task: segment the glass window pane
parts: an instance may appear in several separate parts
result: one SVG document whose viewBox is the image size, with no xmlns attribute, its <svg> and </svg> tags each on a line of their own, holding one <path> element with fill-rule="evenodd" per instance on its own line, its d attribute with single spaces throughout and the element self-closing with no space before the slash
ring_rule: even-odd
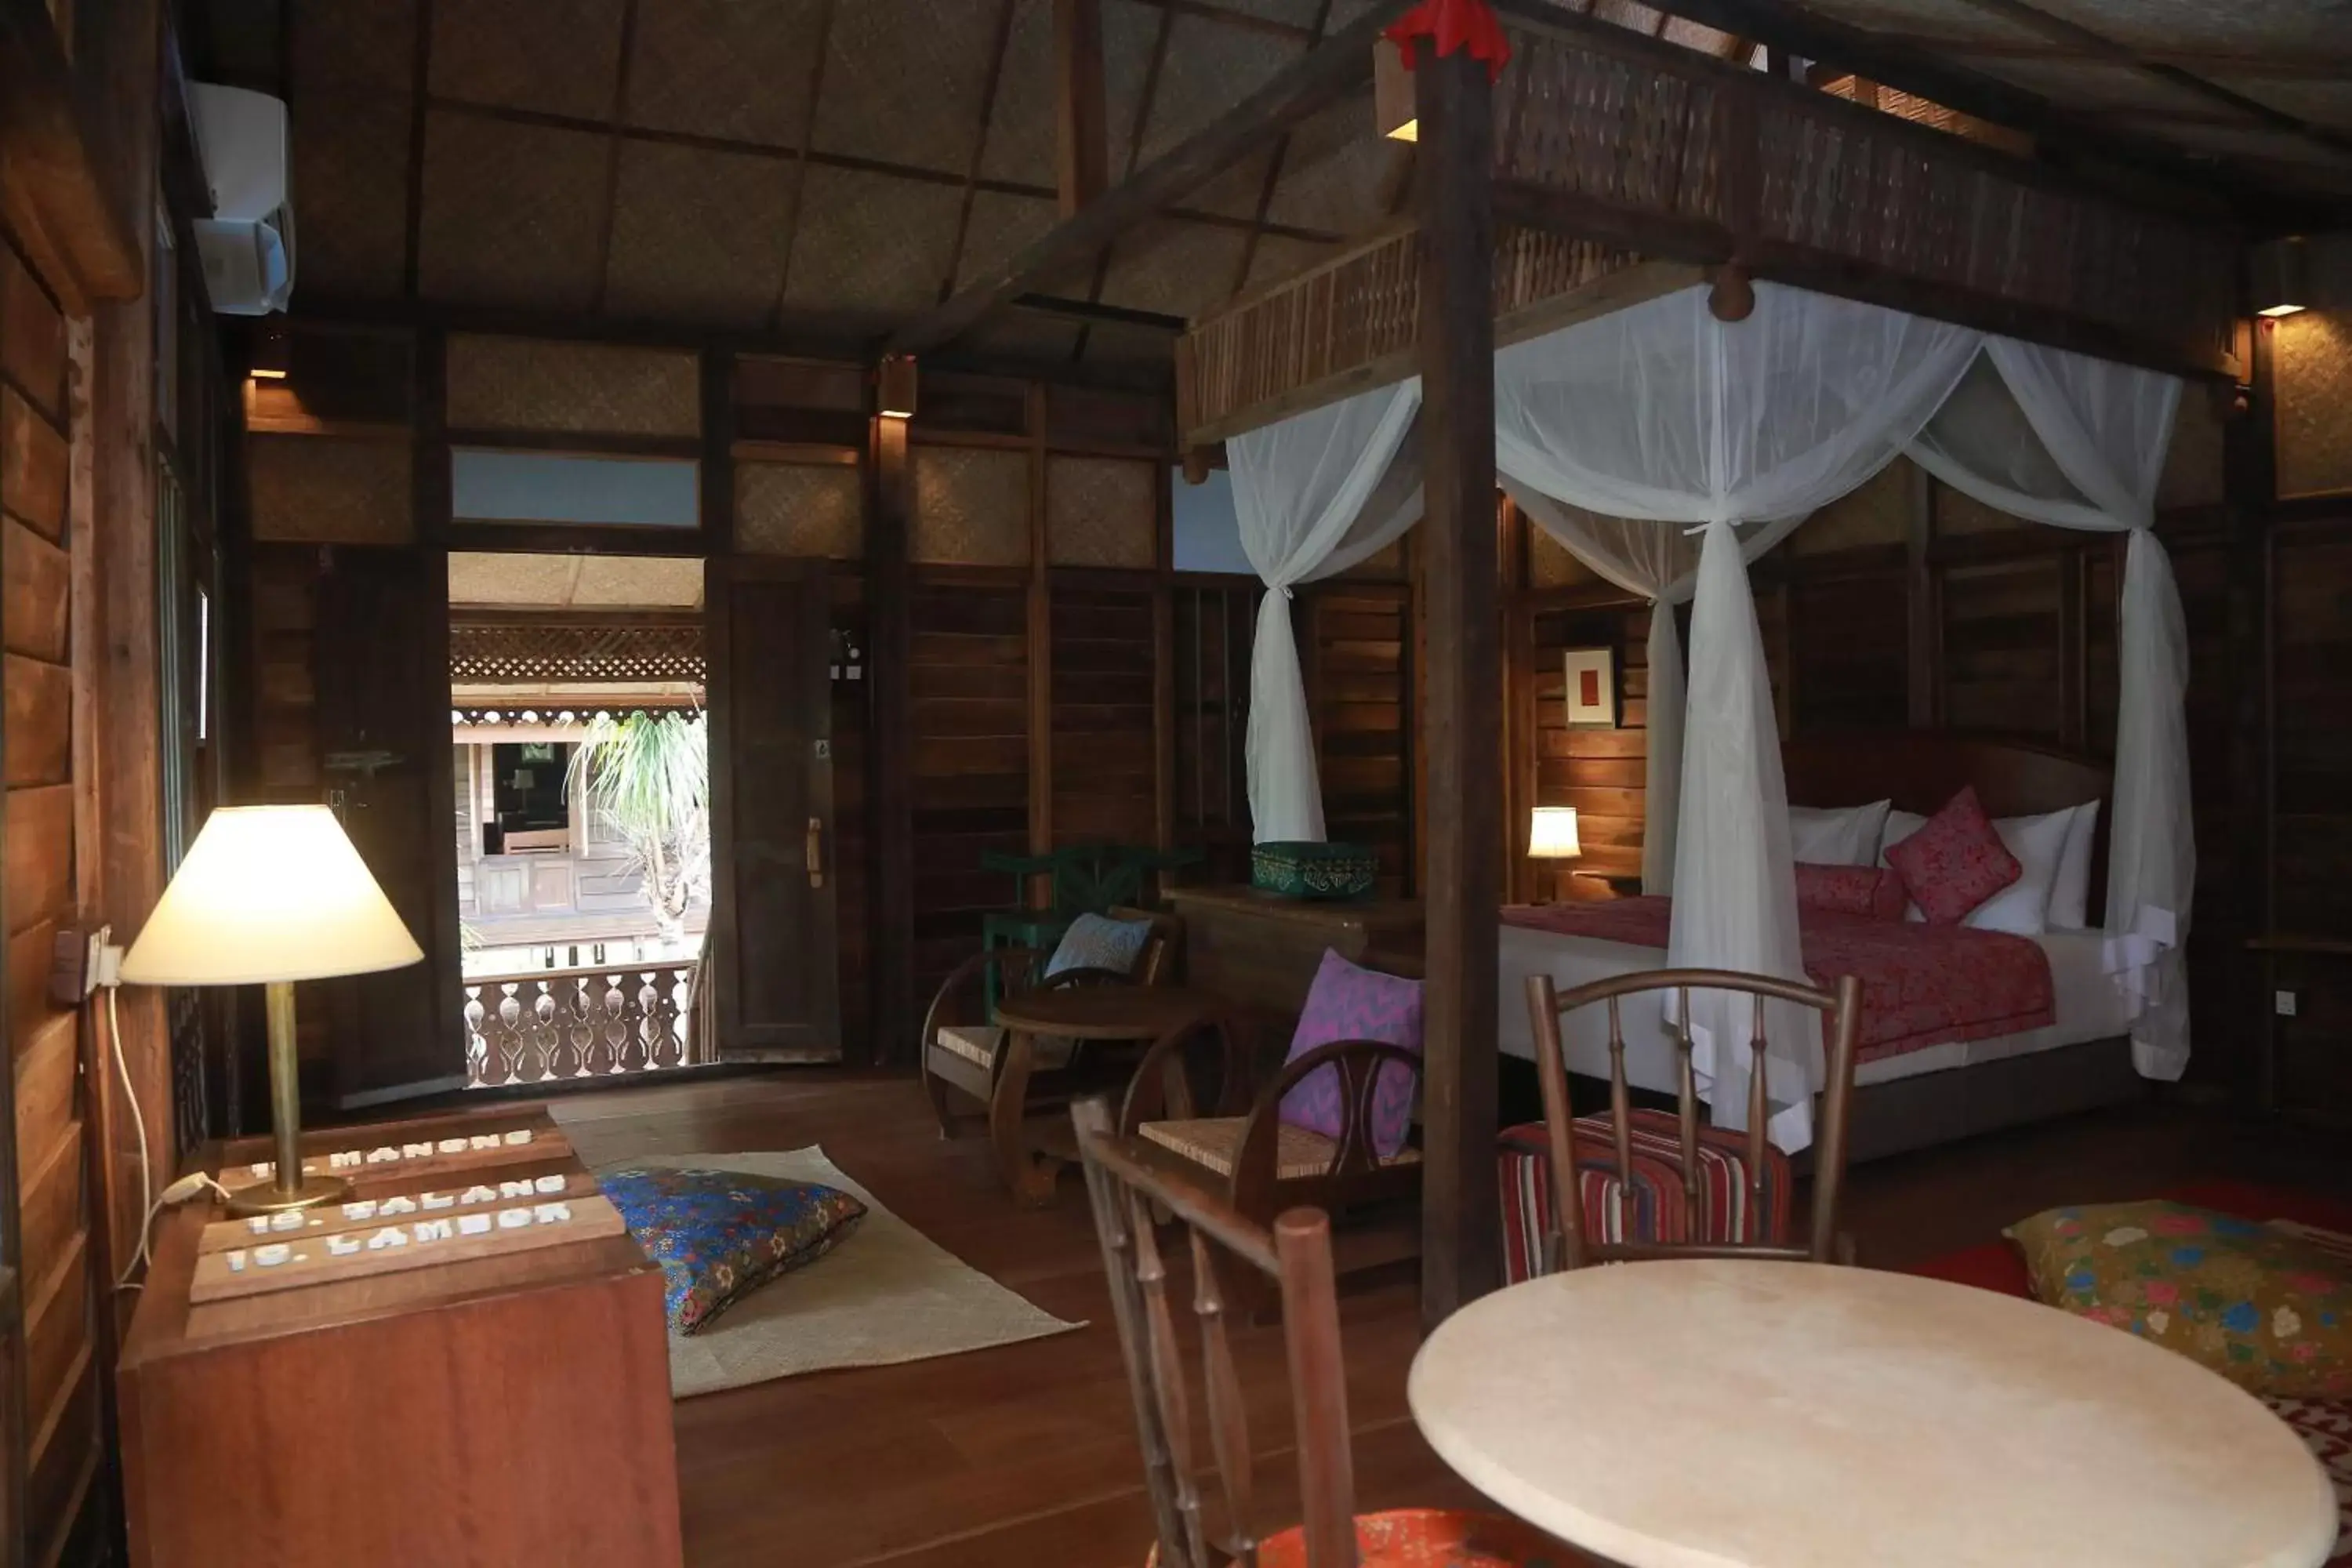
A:
<svg viewBox="0 0 2352 1568">
<path fill-rule="evenodd" d="M 688 459 L 598 457 L 459 447 L 452 453 L 454 516 L 458 521 L 633 526 L 693 530 L 698 526 L 698 464 Z"/>
</svg>

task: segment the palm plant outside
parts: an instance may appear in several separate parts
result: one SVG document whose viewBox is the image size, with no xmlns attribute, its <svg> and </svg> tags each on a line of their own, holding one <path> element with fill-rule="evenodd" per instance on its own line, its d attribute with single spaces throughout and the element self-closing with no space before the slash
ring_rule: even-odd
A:
<svg viewBox="0 0 2352 1568">
<path fill-rule="evenodd" d="M 709 873 L 709 769 L 705 715 L 649 715 L 639 710 L 622 717 L 597 715 L 569 761 L 566 793 L 602 816 L 623 840 L 661 938 L 672 943 L 683 940 L 685 915 L 698 894 L 706 892 Z"/>
</svg>

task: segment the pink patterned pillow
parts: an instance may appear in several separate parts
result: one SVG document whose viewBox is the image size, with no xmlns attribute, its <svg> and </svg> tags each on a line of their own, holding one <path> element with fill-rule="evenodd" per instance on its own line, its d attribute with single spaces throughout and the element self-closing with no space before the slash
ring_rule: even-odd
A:
<svg viewBox="0 0 2352 1568">
<path fill-rule="evenodd" d="M 1320 1047 L 1342 1040 L 1365 1039 L 1394 1044 L 1418 1054 L 1423 1045 L 1423 998 L 1422 983 L 1364 969 L 1327 949 L 1286 1059 L 1293 1061 Z M 1286 1092 L 1278 1110 L 1281 1121 L 1339 1139 L 1343 1131 L 1346 1113 L 1340 1068 L 1335 1064 L 1314 1073 Z M 1404 1146 L 1412 1107 L 1415 1075 L 1402 1063 L 1390 1062 L 1379 1068 L 1370 1121 L 1375 1152 L 1381 1160 L 1392 1159 Z"/>
<path fill-rule="evenodd" d="M 1827 865 L 1800 861 L 1795 866 L 1797 900 L 1800 910 L 1854 915 L 1871 919 L 1899 921 L 1904 919 L 1908 896 L 1899 877 L 1891 870 L 1873 866 Z"/>
<path fill-rule="evenodd" d="M 1996 893 L 2021 879 L 2023 868 L 2003 844 L 1970 786 L 1965 788 L 1916 833 L 1887 851 L 1887 859 L 1930 924 L 1955 924 Z"/>
</svg>

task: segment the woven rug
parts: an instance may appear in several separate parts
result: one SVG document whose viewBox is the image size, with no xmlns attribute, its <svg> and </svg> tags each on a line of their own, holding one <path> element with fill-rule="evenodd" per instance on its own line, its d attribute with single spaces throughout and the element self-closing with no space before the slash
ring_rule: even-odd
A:
<svg viewBox="0 0 2352 1568">
<path fill-rule="evenodd" d="M 1084 1327 L 1052 1316 L 965 1264 L 900 1219 L 814 1147 L 793 1152 L 665 1154 L 616 1160 L 594 1158 L 593 1131 L 574 1123 L 566 1130 L 590 1168 L 656 1167 L 717 1169 L 825 1184 L 853 1194 L 869 1208 L 856 1231 L 818 1262 L 767 1283 L 698 1334 L 668 1337 L 673 1395 L 681 1398 L 825 1370 L 897 1364 L 1030 1341 Z"/>
</svg>

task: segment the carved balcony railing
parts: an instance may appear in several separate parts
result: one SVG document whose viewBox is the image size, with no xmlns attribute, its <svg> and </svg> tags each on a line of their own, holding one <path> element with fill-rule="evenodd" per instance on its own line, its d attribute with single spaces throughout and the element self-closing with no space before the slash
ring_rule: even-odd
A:
<svg viewBox="0 0 2352 1568">
<path fill-rule="evenodd" d="M 698 963 L 688 961 L 602 965 L 468 979 L 464 985 L 469 1086 L 521 1085 L 654 1073 L 709 1061 L 709 1046 L 697 1026 Z"/>
</svg>

